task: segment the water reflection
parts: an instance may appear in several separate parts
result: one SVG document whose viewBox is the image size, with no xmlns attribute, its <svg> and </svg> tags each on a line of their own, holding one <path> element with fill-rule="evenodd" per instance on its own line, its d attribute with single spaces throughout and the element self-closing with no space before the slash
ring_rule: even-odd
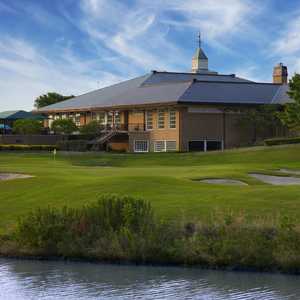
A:
<svg viewBox="0 0 300 300">
<path fill-rule="evenodd" d="M 221 299 L 300 299 L 300 277 L 275 274 L 269 274 L 213 271 L 194 269 L 171 267 L 120 266 L 116 265 L 91 264 L 85 263 L 45 262 L 33 261 L 0 259 L 0 299 L 117 299 Z"/>
</svg>

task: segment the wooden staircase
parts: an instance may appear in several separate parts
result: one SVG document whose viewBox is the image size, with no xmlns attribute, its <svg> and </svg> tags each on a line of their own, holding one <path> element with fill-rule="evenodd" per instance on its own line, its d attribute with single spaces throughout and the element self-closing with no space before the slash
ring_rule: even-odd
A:
<svg viewBox="0 0 300 300">
<path fill-rule="evenodd" d="M 95 150 L 99 149 L 102 145 L 108 141 L 118 133 L 116 129 L 110 131 L 105 133 L 105 134 L 90 141 L 89 142 L 90 145 L 92 145 L 92 149 Z"/>
</svg>

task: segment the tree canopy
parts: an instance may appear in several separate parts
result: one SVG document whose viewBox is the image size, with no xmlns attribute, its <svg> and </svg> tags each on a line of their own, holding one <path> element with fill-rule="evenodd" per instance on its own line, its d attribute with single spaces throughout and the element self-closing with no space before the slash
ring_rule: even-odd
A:
<svg viewBox="0 0 300 300">
<path fill-rule="evenodd" d="M 85 125 L 80 128 L 80 133 L 86 135 L 97 135 L 101 134 L 101 130 L 103 129 L 103 125 L 101 125 L 101 123 L 95 120 L 92 121 Z"/>
<path fill-rule="evenodd" d="M 287 126 L 289 129 L 299 131 L 300 129 L 300 74 L 295 74 L 291 80 L 289 82 L 289 90 L 288 94 L 293 101 L 294 102 L 288 103 L 284 106 L 284 107 L 283 111 L 279 114 L 279 117 L 283 124 Z"/>
<path fill-rule="evenodd" d="M 257 142 L 258 137 L 259 137 L 268 131 L 275 132 L 277 128 L 281 126 L 280 120 L 278 117 L 278 113 L 281 108 L 277 105 L 263 105 L 255 107 L 244 109 L 243 112 L 238 120 L 238 125 L 243 127 L 247 127 L 251 126 L 253 129 L 253 143 Z"/>
<path fill-rule="evenodd" d="M 13 125 L 13 132 L 19 134 L 40 134 L 42 130 L 43 126 L 41 121 L 32 119 L 18 119 L 20 120 L 16 120 Z"/>
<path fill-rule="evenodd" d="M 72 134 L 73 132 L 78 130 L 78 129 L 75 123 L 70 119 L 57 119 L 59 120 L 54 120 L 51 126 L 51 129 L 57 134 Z"/>
<path fill-rule="evenodd" d="M 49 92 L 49 93 L 42 95 L 35 99 L 34 106 L 34 107 L 38 109 L 46 106 L 60 102 L 66 100 L 70 99 L 74 97 L 73 95 L 67 96 L 62 95 L 54 92 Z"/>
</svg>

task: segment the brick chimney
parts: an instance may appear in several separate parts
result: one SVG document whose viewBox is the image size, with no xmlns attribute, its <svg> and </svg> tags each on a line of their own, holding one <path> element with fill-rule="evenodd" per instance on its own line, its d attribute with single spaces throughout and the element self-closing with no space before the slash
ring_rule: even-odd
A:
<svg viewBox="0 0 300 300">
<path fill-rule="evenodd" d="M 273 70 L 273 83 L 280 84 L 287 84 L 288 82 L 288 71 L 286 66 L 285 66 L 281 63 L 280 63 L 276 65 Z"/>
</svg>

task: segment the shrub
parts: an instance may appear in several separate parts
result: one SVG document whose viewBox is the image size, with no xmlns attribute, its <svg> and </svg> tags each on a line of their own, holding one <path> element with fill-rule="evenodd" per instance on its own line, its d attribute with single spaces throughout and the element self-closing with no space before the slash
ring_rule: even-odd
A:
<svg viewBox="0 0 300 300">
<path fill-rule="evenodd" d="M 291 138 L 278 138 L 268 139 L 263 142 L 268 146 L 278 145 L 291 144 L 296 144 L 300 143 L 300 137 L 295 137 Z"/>
<path fill-rule="evenodd" d="M 100 135 L 103 128 L 103 124 L 102 126 L 101 123 L 95 120 L 92 121 L 88 123 L 89 124 L 83 125 L 80 129 L 80 133 L 84 135 L 90 135 L 94 136 L 96 135 Z"/>
<path fill-rule="evenodd" d="M 64 141 L 59 141 L 57 145 L 58 145 L 59 149 L 65 151 L 80 151 L 80 152 L 88 150 L 87 149 L 87 145 L 88 145 L 86 140 L 66 140 Z"/>
<path fill-rule="evenodd" d="M 71 134 L 77 130 L 78 129 L 75 123 L 70 119 L 57 119 L 59 120 L 54 120 L 51 126 L 51 129 L 57 134 Z"/>
<path fill-rule="evenodd" d="M 13 124 L 13 129 L 12 127 L 13 133 L 28 135 L 31 134 L 38 134 L 42 132 L 43 126 L 41 121 L 32 119 L 19 119 L 21 120 L 16 120 Z"/>
<path fill-rule="evenodd" d="M 66 208 L 60 209 L 49 208 L 36 210 L 21 219 L 14 234 L 15 252 L 47 256 L 51 255 L 114 261 L 129 261 L 141 263 L 157 263 L 199 265 L 217 268 L 268 270 L 300 273 L 300 233 L 295 221 L 285 217 L 269 222 L 257 219 L 249 221 L 245 216 L 221 215 L 214 215 L 211 219 L 204 222 L 178 221 L 160 221 L 154 216 L 152 208 L 148 202 L 127 196 L 104 195 L 95 203 L 75 209 Z M 4 240 L 0 251 L 7 251 Z M 13 240 L 8 239 L 10 248 Z"/>
<path fill-rule="evenodd" d="M 151 232 L 154 222 L 152 209 L 150 205 L 145 201 L 125 196 L 123 197 L 112 195 L 103 195 L 96 203 L 77 209 L 64 208 L 60 210 L 51 208 L 39 209 L 32 212 L 20 220 L 17 227 L 16 237 L 20 244 L 41 252 L 46 252 L 52 255 L 66 255 L 72 253 L 77 253 L 77 255 L 86 255 L 90 252 L 86 249 L 93 247 L 97 249 L 99 245 L 104 243 L 110 249 L 110 243 L 118 241 L 118 245 L 124 253 L 130 244 L 138 244 L 139 238 L 142 240 Z M 110 253 L 106 253 L 105 256 L 110 256 Z M 132 246 L 136 252 L 136 247 Z M 85 249 L 84 253 L 80 249 Z"/>
</svg>

